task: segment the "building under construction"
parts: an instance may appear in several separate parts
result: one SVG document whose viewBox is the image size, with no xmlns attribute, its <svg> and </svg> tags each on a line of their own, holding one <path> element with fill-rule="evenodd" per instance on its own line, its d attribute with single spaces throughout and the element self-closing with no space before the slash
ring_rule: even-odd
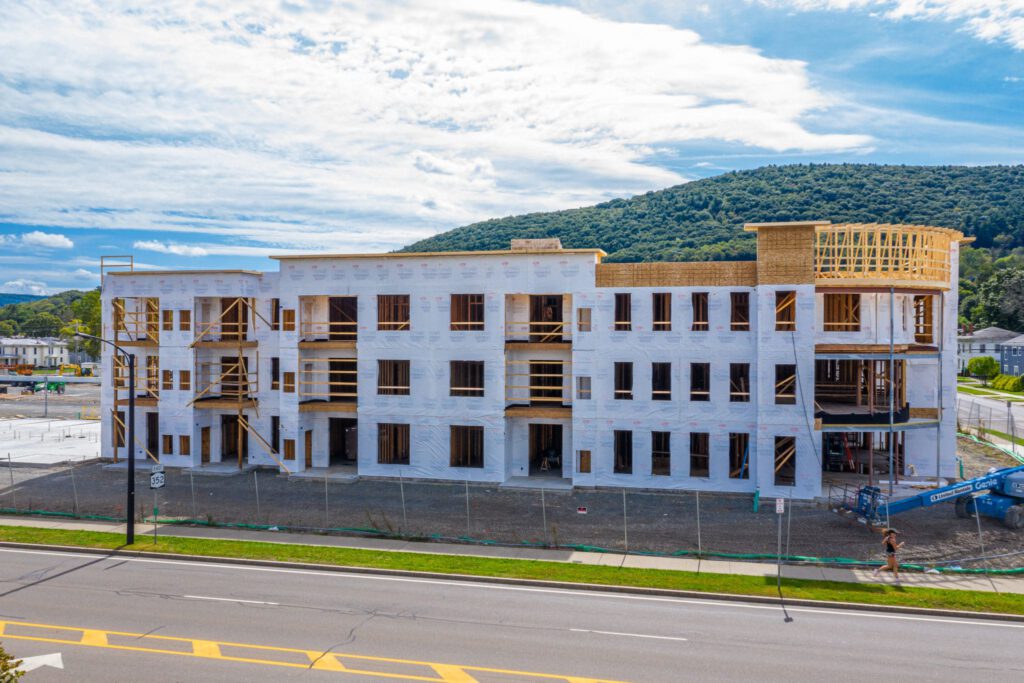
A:
<svg viewBox="0 0 1024 683">
<path fill-rule="evenodd" d="M 552 484 L 749 492 L 805 498 L 820 495 L 823 471 L 855 472 L 881 478 L 954 475 L 956 327 L 959 231 L 927 226 L 802 222 L 746 225 L 758 237 L 756 262 L 602 263 L 601 249 L 563 249 L 557 240 L 514 240 L 509 251 L 278 256 L 278 271 L 114 271 L 103 282 L 103 335 L 137 354 L 136 444 L 126 443 L 128 367 L 104 345 L 103 455 L 110 458 L 150 458 L 172 467 L 277 467 L 281 472 L 516 483 L 544 477 Z"/>
</svg>

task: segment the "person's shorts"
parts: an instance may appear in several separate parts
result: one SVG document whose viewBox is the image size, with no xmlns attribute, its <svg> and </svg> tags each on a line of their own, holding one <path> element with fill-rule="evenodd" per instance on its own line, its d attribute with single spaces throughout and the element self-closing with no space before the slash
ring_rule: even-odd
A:
<svg viewBox="0 0 1024 683">
<path fill-rule="evenodd" d="M 894 552 L 888 552 L 888 551 L 884 554 L 888 557 L 895 557 L 896 553 Z"/>
</svg>

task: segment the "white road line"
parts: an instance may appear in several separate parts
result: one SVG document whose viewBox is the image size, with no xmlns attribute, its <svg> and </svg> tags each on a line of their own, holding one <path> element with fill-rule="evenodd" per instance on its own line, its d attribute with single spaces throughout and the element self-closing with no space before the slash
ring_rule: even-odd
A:
<svg viewBox="0 0 1024 683">
<path fill-rule="evenodd" d="M 122 563 L 129 562 L 210 568 L 342 578 L 436 585 L 464 588 L 472 588 L 562 595 L 566 596 L 699 605 L 709 607 L 779 611 L 778 605 L 744 603 L 740 595 L 735 601 L 636 595 L 601 591 L 600 587 L 590 590 L 575 590 L 492 584 L 481 581 L 459 581 L 353 573 L 252 566 L 227 563 L 101 555 L 89 553 L 67 553 L 56 551 L 42 551 L 11 548 L 0 548 L 0 552 L 6 552 L 52 556 L 93 558 Z M 983 626 L 1020 629 L 1024 629 L 1024 623 L 892 614 L 850 610 L 787 606 L 789 613 L 824 614 L 831 616 L 854 616 L 866 618 L 942 623 L 970 626 Z"/>
<path fill-rule="evenodd" d="M 239 603 L 264 605 L 279 606 L 279 603 L 273 602 L 249 600 L 232 598 L 226 598 L 205 596 L 185 595 L 181 597 L 189 599 L 204 600 L 230 602 Z"/>
<path fill-rule="evenodd" d="M 568 629 L 572 632 L 587 633 L 615 636 L 643 638 L 676 641 L 687 641 L 687 638 L 642 634 L 605 631 L 585 629 Z"/>
</svg>

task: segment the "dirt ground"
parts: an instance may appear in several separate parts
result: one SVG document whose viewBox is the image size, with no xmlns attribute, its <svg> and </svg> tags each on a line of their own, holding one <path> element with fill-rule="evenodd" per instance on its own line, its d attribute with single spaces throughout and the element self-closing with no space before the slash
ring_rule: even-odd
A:
<svg viewBox="0 0 1024 683">
<path fill-rule="evenodd" d="M 467 488 L 461 483 L 406 482 L 370 480 L 347 483 L 285 477 L 269 470 L 216 478 L 168 469 L 165 488 L 159 490 L 159 516 L 227 523 L 274 525 L 325 533 L 379 533 L 441 539 L 466 539 L 507 544 L 581 545 L 609 549 L 666 553 L 697 550 L 745 554 L 775 554 L 777 547 L 777 518 L 770 500 L 754 513 L 752 496 L 702 493 L 698 499 L 695 493 L 626 492 L 624 520 L 622 490 L 586 490 L 559 492 L 517 491 L 477 485 L 468 486 L 469 515 L 467 519 Z M 93 463 L 73 465 L 0 467 L 0 508 L 123 517 L 125 504 L 125 471 Z M 1008 530 L 995 520 L 981 518 L 981 540 L 976 521 L 956 518 L 951 504 L 901 514 L 896 523 L 907 544 L 904 562 L 954 562 L 963 566 L 981 566 L 982 543 L 989 568 L 1024 565 L 1024 533 Z M 824 503 L 795 503 L 783 520 L 783 553 L 791 555 L 881 560 L 880 536 L 853 519 L 834 514 Z M 1006 466 L 996 451 L 961 439 L 966 475 L 981 474 L 991 466 Z M 137 473 L 137 515 L 150 515 L 153 503 L 146 471 Z"/>
<path fill-rule="evenodd" d="M 51 393 L 47 396 L 43 392 L 18 396 L 10 396 L 6 394 L 0 394 L 0 417 L 47 417 L 71 419 L 78 419 L 83 412 L 97 411 L 99 407 L 100 386 L 91 384 L 74 384 L 68 383 L 64 394 Z"/>
</svg>

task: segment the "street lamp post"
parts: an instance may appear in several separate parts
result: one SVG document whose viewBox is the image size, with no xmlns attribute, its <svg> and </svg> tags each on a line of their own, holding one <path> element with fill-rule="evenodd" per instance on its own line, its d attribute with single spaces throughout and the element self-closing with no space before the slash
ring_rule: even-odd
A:
<svg viewBox="0 0 1024 683">
<path fill-rule="evenodd" d="M 94 340 L 110 345 L 120 354 L 127 357 L 129 370 L 128 418 L 127 431 L 128 456 L 127 467 L 128 474 L 127 479 L 126 535 L 126 546 L 134 543 L 135 522 L 134 518 L 135 502 L 135 464 L 134 460 L 135 428 L 135 365 L 136 357 L 115 343 L 97 336 L 76 332 L 75 336 Z"/>
</svg>

